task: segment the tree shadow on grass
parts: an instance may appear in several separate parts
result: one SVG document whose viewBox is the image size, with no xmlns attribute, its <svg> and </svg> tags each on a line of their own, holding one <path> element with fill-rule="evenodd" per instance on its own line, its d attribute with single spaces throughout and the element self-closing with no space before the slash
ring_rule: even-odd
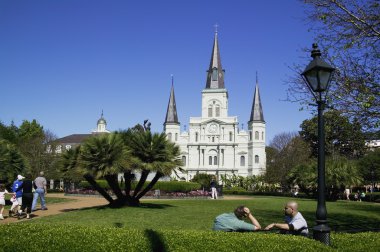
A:
<svg viewBox="0 0 380 252">
<path fill-rule="evenodd" d="M 145 234 L 149 240 L 151 248 L 151 251 L 158 252 L 163 252 L 167 251 L 167 248 L 163 240 L 162 235 L 155 231 L 150 229 L 146 229 L 145 232 Z"/>
<path fill-rule="evenodd" d="M 171 207 L 175 207 L 175 206 L 168 204 L 161 204 L 147 203 L 143 203 L 139 206 L 124 206 L 119 208 L 129 208 L 133 207 L 133 208 L 152 209 L 165 209 Z M 97 210 L 112 209 L 110 208 L 113 208 L 108 205 L 105 205 L 101 206 L 84 207 L 78 208 L 66 208 L 59 211 L 61 212 L 65 212 L 78 211 L 94 209 Z"/>
</svg>

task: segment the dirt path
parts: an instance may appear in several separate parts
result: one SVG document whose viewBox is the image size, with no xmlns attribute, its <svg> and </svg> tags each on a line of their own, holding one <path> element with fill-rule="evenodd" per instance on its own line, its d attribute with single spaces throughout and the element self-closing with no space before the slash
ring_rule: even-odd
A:
<svg viewBox="0 0 380 252">
<path fill-rule="evenodd" d="M 100 197 L 89 197 L 67 196 L 62 195 L 64 194 L 59 194 L 49 193 L 46 198 L 48 210 L 42 211 L 37 208 L 37 211 L 32 212 L 31 217 L 34 218 L 38 218 L 46 216 L 60 214 L 64 212 L 69 211 L 75 210 L 83 208 L 96 206 L 100 206 L 104 205 L 108 203 L 104 198 Z M 24 219 L 19 220 L 15 217 L 8 217 L 8 210 L 4 210 L 4 214 L 5 220 L 0 220 L 0 224 L 4 224 L 27 220 L 28 219 L 22 218 Z M 72 199 L 74 201 L 53 204 L 49 205 L 49 197 Z M 37 204 L 37 207 L 41 205 Z"/>
</svg>

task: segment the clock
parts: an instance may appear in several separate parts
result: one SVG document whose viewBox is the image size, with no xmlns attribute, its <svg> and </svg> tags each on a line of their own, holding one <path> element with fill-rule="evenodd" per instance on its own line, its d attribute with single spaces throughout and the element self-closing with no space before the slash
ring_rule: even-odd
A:
<svg viewBox="0 0 380 252">
<path fill-rule="evenodd" d="M 208 131 L 211 133 L 216 133 L 218 128 L 219 127 L 215 124 L 210 124 Z"/>
</svg>

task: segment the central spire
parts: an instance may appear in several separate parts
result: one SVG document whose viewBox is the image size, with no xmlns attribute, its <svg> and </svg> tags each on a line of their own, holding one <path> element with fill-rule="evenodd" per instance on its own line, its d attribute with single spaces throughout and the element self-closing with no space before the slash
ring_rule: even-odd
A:
<svg viewBox="0 0 380 252">
<path fill-rule="evenodd" d="M 217 29 L 216 27 L 215 33 L 213 47 L 210 64 L 207 73 L 206 89 L 223 89 L 225 88 L 224 83 L 224 71 L 222 67 L 219 48 L 218 41 L 218 34 Z"/>
<path fill-rule="evenodd" d="M 173 74 L 172 77 L 172 82 L 171 89 L 167 111 L 166 115 L 165 124 L 179 124 L 178 119 L 176 105 L 174 93 L 174 85 Z"/>
<path fill-rule="evenodd" d="M 251 113 L 250 120 L 250 122 L 265 122 L 263 114 L 263 111 L 260 96 L 258 84 L 258 75 L 256 71 L 256 83 L 254 96 Z"/>
</svg>

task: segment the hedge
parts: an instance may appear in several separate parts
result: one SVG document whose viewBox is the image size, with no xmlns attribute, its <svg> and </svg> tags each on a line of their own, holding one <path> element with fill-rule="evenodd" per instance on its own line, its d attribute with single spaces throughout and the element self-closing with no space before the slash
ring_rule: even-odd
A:
<svg viewBox="0 0 380 252">
<path fill-rule="evenodd" d="M 260 232 L 256 233 L 233 233 L 187 230 L 180 231 L 160 230 L 147 230 L 143 231 L 120 228 L 92 227 L 39 224 L 31 223 L 0 225 L 0 251 L 77 251 L 227 251 L 293 251 L 372 251 L 380 246 L 379 233 L 341 234 L 331 234 L 332 247 L 328 247 L 317 241 L 303 237 Z"/>
<path fill-rule="evenodd" d="M 201 185 L 198 183 L 192 182 L 170 181 L 158 181 L 154 186 L 152 190 L 158 189 L 163 191 L 170 192 L 188 192 L 201 189 Z M 103 188 L 107 190 L 110 189 L 108 183 L 104 180 L 96 180 L 97 183 Z M 86 189 L 92 189 L 92 186 L 86 181 L 81 181 L 79 185 L 81 188 Z M 134 182 L 131 187 L 133 191 L 137 184 L 137 182 Z M 144 184 L 144 187 L 148 185 L 149 181 Z"/>
</svg>

